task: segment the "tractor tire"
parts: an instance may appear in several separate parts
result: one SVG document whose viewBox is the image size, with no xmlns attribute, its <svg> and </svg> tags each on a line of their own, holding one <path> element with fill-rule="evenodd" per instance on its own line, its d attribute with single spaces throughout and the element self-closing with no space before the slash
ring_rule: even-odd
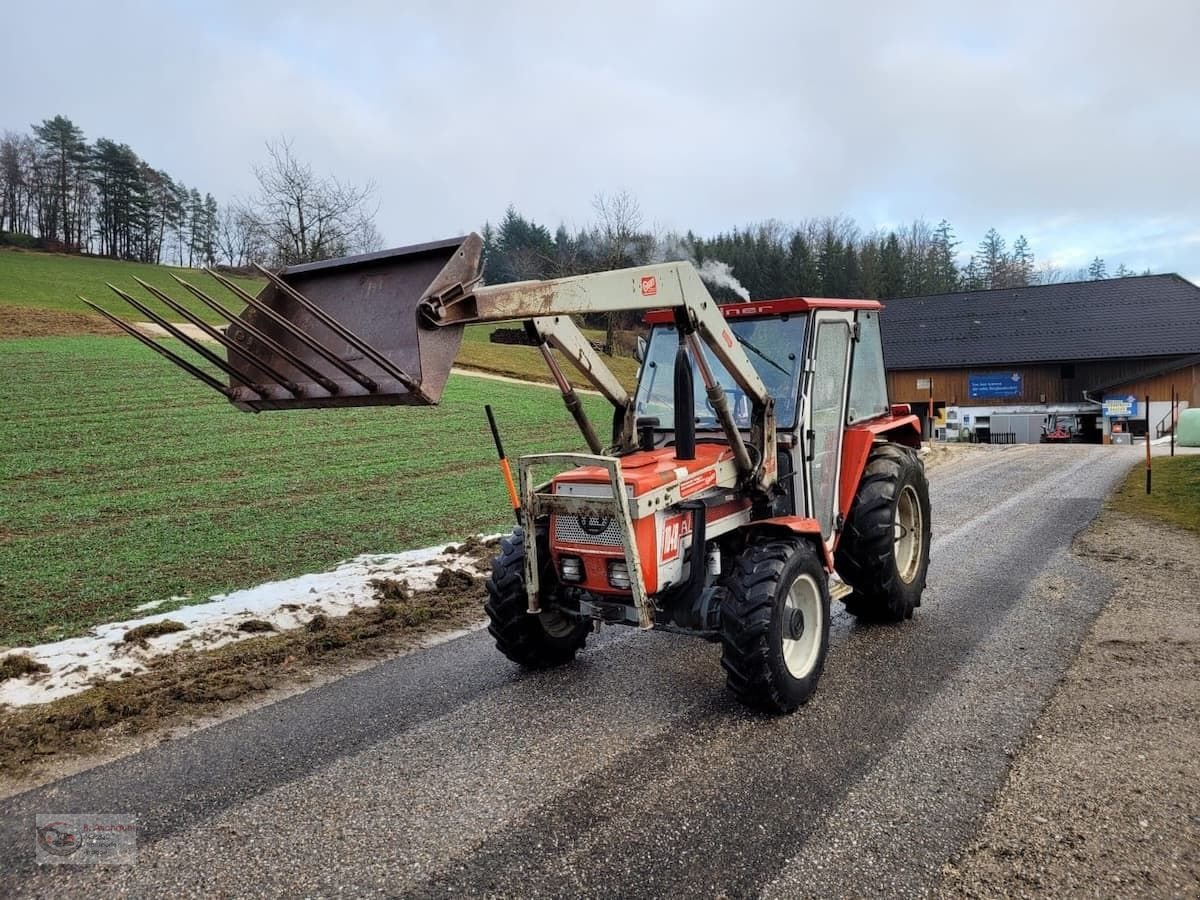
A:
<svg viewBox="0 0 1200 900">
<path fill-rule="evenodd" d="M 804 540 L 772 537 L 750 545 L 742 554 L 728 582 L 728 592 L 721 608 L 722 661 L 728 688 L 745 704 L 773 712 L 787 714 L 810 699 L 822 673 L 828 648 L 830 600 L 827 574 L 811 542 Z"/>
<path fill-rule="evenodd" d="M 493 560 L 491 576 L 486 580 L 487 601 L 485 607 L 489 620 L 488 630 L 501 653 L 514 662 L 528 669 L 545 669 L 570 662 L 584 645 L 591 627 L 589 622 L 577 620 L 544 604 L 542 614 L 529 615 L 524 570 L 525 555 L 522 527 L 517 527 L 511 536 L 502 541 L 500 554 Z M 552 570 L 546 566 L 546 575 L 553 578 Z M 543 576 L 543 586 L 549 581 Z M 542 558 L 548 560 L 548 553 Z"/>
<path fill-rule="evenodd" d="M 854 591 L 845 599 L 846 610 L 863 621 L 898 622 L 912 618 L 914 610 L 920 604 L 929 565 L 930 513 L 929 489 L 922 462 L 913 449 L 892 443 L 882 443 L 872 449 L 835 554 L 836 571 Z"/>
</svg>

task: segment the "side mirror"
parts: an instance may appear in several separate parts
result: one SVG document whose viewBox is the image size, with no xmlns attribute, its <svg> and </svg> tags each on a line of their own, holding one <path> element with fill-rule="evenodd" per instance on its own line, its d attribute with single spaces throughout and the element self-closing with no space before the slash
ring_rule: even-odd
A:
<svg viewBox="0 0 1200 900">
<path fill-rule="evenodd" d="M 639 335 L 637 338 L 636 347 L 634 353 L 634 358 L 639 364 L 644 362 L 647 348 L 647 342 L 644 336 Z"/>
</svg>

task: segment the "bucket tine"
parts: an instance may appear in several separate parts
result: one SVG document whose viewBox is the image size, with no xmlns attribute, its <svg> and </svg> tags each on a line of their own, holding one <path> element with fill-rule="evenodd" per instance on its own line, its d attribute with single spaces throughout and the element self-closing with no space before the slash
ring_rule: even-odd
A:
<svg viewBox="0 0 1200 900">
<path fill-rule="evenodd" d="M 224 347 L 230 352 L 235 353 L 269 376 L 295 396 L 301 395 L 300 387 L 276 369 L 233 341 L 224 334 L 163 292 L 134 275 L 135 281 L 159 300 Z"/>
<path fill-rule="evenodd" d="M 170 351 L 132 326 L 93 303 L 80 295 L 79 299 L 121 329 L 151 349 L 163 356 L 201 381 L 219 392 L 231 400 L 236 398 L 233 390 L 222 384 L 208 373 Z"/>
<path fill-rule="evenodd" d="M 420 385 L 370 344 L 352 332 L 341 323 L 307 298 L 277 275 L 258 263 L 254 263 L 255 269 L 265 276 L 274 286 L 292 299 L 331 330 L 360 351 L 370 360 L 411 391 L 419 391 Z"/>
<path fill-rule="evenodd" d="M 234 323 L 288 361 L 291 365 L 301 371 L 331 394 L 340 393 L 337 385 L 298 356 L 258 329 L 229 311 L 225 306 L 199 289 L 172 273 L 172 277 L 182 286 L 220 315 L 226 318 L 229 322 Z"/>
<path fill-rule="evenodd" d="M 108 282 L 108 287 L 124 300 L 195 352 L 226 373 L 233 379 L 254 391 L 264 398 L 270 394 L 265 387 L 252 381 L 208 348 L 131 295 Z"/>
<path fill-rule="evenodd" d="M 208 267 L 202 269 L 228 290 L 252 307 L 265 315 L 296 338 L 371 392 L 376 392 L 379 387 L 377 383 L 350 363 L 341 358 L 263 302 L 242 289 L 235 283 Z"/>
</svg>

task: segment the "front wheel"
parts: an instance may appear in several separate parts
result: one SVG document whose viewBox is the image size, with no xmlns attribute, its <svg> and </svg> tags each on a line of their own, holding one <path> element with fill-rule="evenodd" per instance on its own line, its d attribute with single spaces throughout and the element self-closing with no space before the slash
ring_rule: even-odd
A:
<svg viewBox="0 0 1200 900">
<path fill-rule="evenodd" d="M 511 536 L 502 540 L 501 553 L 493 560 L 491 576 L 485 581 L 488 598 L 485 608 L 490 621 L 488 629 L 500 651 L 511 660 L 529 669 L 543 669 L 569 663 L 585 643 L 591 624 L 572 617 L 553 607 L 548 596 L 544 597 L 541 614 L 528 614 L 528 595 L 525 587 L 523 530 L 518 526 Z M 552 568 L 545 564 L 540 577 L 544 593 L 552 581 Z M 538 552 L 544 563 L 549 560 L 548 552 Z"/>
<path fill-rule="evenodd" d="M 742 702 L 774 712 L 789 713 L 812 697 L 822 672 L 828 648 L 830 603 L 827 575 L 812 544 L 805 540 L 772 538 L 751 545 L 744 551 L 733 574 L 721 612 L 722 665 L 727 674 L 727 686 Z"/>
<path fill-rule="evenodd" d="M 872 449 L 838 546 L 835 559 L 837 571 L 854 590 L 846 602 L 847 611 L 861 619 L 889 622 L 899 622 L 912 617 L 915 607 L 919 606 L 926 581 L 931 533 L 929 487 L 920 458 L 911 448 L 883 442 Z"/>
</svg>

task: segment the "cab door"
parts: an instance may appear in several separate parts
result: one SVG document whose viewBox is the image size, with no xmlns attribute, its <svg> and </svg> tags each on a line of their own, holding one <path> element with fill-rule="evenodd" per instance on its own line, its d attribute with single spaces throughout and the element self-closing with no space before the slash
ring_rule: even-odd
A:
<svg viewBox="0 0 1200 900">
<path fill-rule="evenodd" d="M 816 311 L 812 324 L 809 364 L 804 395 L 804 426 L 802 431 L 809 516 L 817 520 L 827 547 L 832 548 L 837 528 L 841 454 L 848 386 L 848 370 L 853 337 L 854 319 L 852 311 Z"/>
</svg>

